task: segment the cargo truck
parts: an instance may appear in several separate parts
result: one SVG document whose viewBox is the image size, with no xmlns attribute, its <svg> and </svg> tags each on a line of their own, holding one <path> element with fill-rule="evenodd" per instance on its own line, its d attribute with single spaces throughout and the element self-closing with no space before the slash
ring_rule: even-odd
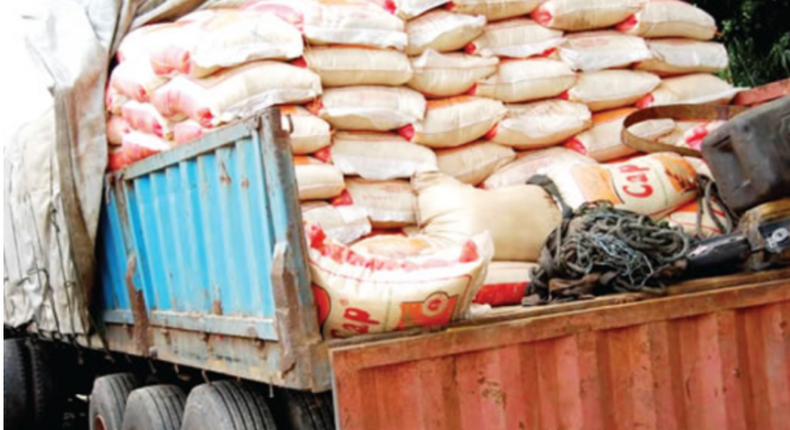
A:
<svg viewBox="0 0 790 430">
<path fill-rule="evenodd" d="M 687 281 L 671 287 L 663 298 L 634 293 L 545 306 L 496 308 L 484 317 L 438 329 L 411 330 L 332 341 L 322 340 L 314 303 L 288 136 L 280 128 L 279 113 L 272 108 L 260 116 L 219 129 L 196 142 L 151 157 L 107 176 L 96 252 L 99 283 L 89 316 L 97 329 L 90 335 L 66 335 L 29 326 L 23 332 L 5 333 L 5 420 L 43 429 L 65 394 L 89 390 L 91 430 L 149 429 L 450 429 L 790 429 L 790 270 L 776 270 Z"/>
</svg>

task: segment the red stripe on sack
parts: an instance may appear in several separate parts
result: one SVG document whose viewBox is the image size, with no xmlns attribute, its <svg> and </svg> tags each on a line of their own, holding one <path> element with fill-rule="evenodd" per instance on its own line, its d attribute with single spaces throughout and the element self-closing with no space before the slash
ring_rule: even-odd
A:
<svg viewBox="0 0 790 430">
<path fill-rule="evenodd" d="M 537 55 L 537 57 L 542 58 L 546 58 L 550 56 L 556 52 L 557 50 L 556 46 L 551 48 L 549 48 L 541 53 L 542 54 Z"/>
<path fill-rule="evenodd" d="M 315 115 L 319 115 L 320 111 L 323 109 L 323 104 L 321 99 L 320 96 L 319 97 L 312 101 L 307 104 L 306 107 L 311 113 Z"/>
<path fill-rule="evenodd" d="M 473 96 L 476 94 L 478 85 L 476 82 L 465 94 Z"/>
<path fill-rule="evenodd" d="M 477 46 L 473 43 L 469 43 L 464 47 L 464 51 L 468 54 L 472 55 L 473 54 L 477 51 Z"/>
<path fill-rule="evenodd" d="M 414 126 L 410 124 L 399 128 L 398 130 L 398 134 L 402 137 L 408 141 L 412 141 L 414 137 L 415 133 Z"/>
<path fill-rule="evenodd" d="M 587 149 L 582 143 L 582 142 L 575 138 L 572 138 L 566 142 L 563 146 L 564 147 L 571 150 L 583 155 L 587 155 Z"/>
<path fill-rule="evenodd" d="M 456 6 L 454 2 L 450 2 L 446 4 L 445 4 L 444 8 L 449 11 L 454 11 L 452 10 L 456 9 Z"/>
<path fill-rule="evenodd" d="M 538 23 L 544 26 L 548 26 L 553 18 L 552 14 L 548 11 L 543 8 L 544 7 L 540 7 L 534 11 L 530 14 L 531 18 Z"/>
<path fill-rule="evenodd" d="M 331 204 L 334 206 L 346 206 L 353 205 L 353 198 L 347 190 L 344 190 L 340 195 L 331 200 Z"/>
<path fill-rule="evenodd" d="M 294 66 L 300 67 L 303 68 L 308 68 L 308 65 L 304 57 L 299 57 L 299 58 L 292 60 L 290 64 Z"/>
<path fill-rule="evenodd" d="M 642 108 L 646 108 L 650 106 L 654 103 L 655 99 L 655 98 L 652 94 L 648 94 L 636 102 L 635 106 L 641 109 Z"/>
<path fill-rule="evenodd" d="M 313 154 L 314 157 L 326 163 L 332 163 L 331 151 L 331 147 L 325 147 L 318 151 Z"/>
<path fill-rule="evenodd" d="M 566 100 L 570 100 L 569 91 L 568 89 L 557 96 L 559 99 Z"/>
<path fill-rule="evenodd" d="M 619 24 L 615 26 L 615 30 L 622 32 L 627 32 L 635 28 L 638 24 L 638 17 L 634 14 L 629 17 L 625 20 Z"/>
<path fill-rule="evenodd" d="M 484 139 L 489 140 L 493 140 L 496 136 L 498 132 L 498 124 L 496 124 L 484 135 Z"/>
<path fill-rule="evenodd" d="M 492 306 L 496 306 L 520 304 L 523 297 L 529 284 L 528 282 L 521 282 L 517 283 L 489 284 L 483 286 L 472 301 L 479 304 L 488 304 Z"/>
</svg>

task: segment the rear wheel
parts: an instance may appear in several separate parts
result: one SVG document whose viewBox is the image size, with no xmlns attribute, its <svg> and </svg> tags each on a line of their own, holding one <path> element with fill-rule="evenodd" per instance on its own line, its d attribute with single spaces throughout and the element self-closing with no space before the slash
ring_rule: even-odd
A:
<svg viewBox="0 0 790 430">
<path fill-rule="evenodd" d="M 248 384 L 229 381 L 220 381 L 214 383 L 201 385 L 192 390 L 188 398 L 181 430 L 275 430 L 276 428 L 271 412 L 260 392 Z"/>
<path fill-rule="evenodd" d="M 316 394 L 308 392 L 284 389 L 279 389 L 275 394 L 272 406 L 278 430 L 335 430 L 331 392 Z"/>
<path fill-rule="evenodd" d="M 58 379 L 55 374 L 49 345 L 43 342 L 30 341 L 26 344 L 30 359 L 31 383 L 32 404 L 34 428 L 49 429 L 59 428 L 62 420 L 62 413 L 63 397 L 57 383 Z"/>
<path fill-rule="evenodd" d="M 128 398 L 123 419 L 123 430 L 180 430 L 186 395 L 179 387 L 172 385 L 157 385 L 134 390 Z"/>
<path fill-rule="evenodd" d="M 137 379 L 133 374 L 127 373 L 120 373 L 101 377 L 95 380 L 93 389 L 91 393 L 89 410 L 90 430 L 121 430 L 126 402 L 130 394 L 138 385 Z"/>
<path fill-rule="evenodd" d="M 24 339 L 12 339 L 4 341 L 4 429 L 25 429 L 30 427 L 29 418 L 33 413 L 32 398 L 30 391 L 30 385 L 29 354 Z"/>
</svg>

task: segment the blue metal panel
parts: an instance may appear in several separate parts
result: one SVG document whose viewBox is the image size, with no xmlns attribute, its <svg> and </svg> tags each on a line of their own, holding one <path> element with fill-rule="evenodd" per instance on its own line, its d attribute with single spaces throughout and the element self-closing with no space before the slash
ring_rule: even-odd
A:
<svg viewBox="0 0 790 430">
<path fill-rule="evenodd" d="M 101 304 L 103 305 L 104 319 L 108 321 L 124 323 L 131 323 L 130 303 L 126 286 L 127 264 L 126 246 L 120 214 L 116 197 L 108 185 L 108 191 L 105 197 L 101 211 L 98 235 L 97 257 L 100 279 Z"/>
<path fill-rule="evenodd" d="M 283 200 L 294 197 L 281 193 L 271 200 L 271 187 L 266 186 L 265 170 L 258 133 L 242 124 L 212 134 L 192 145 L 155 156 L 136 164 L 125 171 L 124 188 L 134 252 L 137 260 L 136 288 L 142 290 L 150 325 L 221 334 L 276 340 L 274 295 L 270 276 L 274 231 L 285 231 L 288 220 Z"/>
</svg>

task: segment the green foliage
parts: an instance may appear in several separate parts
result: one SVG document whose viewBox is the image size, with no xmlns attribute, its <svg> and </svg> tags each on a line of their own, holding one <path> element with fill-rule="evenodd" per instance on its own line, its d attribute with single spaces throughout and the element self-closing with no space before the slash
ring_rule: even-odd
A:
<svg viewBox="0 0 790 430">
<path fill-rule="evenodd" d="M 723 77 L 740 86 L 755 86 L 790 77 L 790 0 L 697 0 L 695 4 L 712 15 L 718 23 L 720 34 L 716 39 L 726 45 L 730 56 L 730 68 L 723 73 Z"/>
</svg>

